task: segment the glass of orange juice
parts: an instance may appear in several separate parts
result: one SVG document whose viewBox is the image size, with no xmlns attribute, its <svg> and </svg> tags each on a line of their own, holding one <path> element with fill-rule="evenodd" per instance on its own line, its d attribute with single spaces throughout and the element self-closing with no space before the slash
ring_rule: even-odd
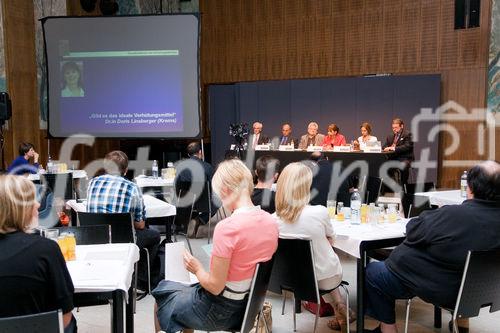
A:
<svg viewBox="0 0 500 333">
<path fill-rule="evenodd" d="M 338 221 L 344 221 L 345 219 L 344 213 L 343 210 L 344 205 L 343 202 L 339 202 L 337 205 L 337 216 L 336 216 Z"/>
<path fill-rule="evenodd" d="M 57 242 L 61 250 L 61 254 L 62 253 L 65 260 L 68 260 L 68 247 L 66 239 L 66 235 L 62 234 L 57 238 Z"/>
<path fill-rule="evenodd" d="M 69 261 L 74 260 L 76 260 L 76 239 L 74 234 L 72 233 L 68 233 L 66 237 L 67 251 L 67 256 Z"/>
</svg>

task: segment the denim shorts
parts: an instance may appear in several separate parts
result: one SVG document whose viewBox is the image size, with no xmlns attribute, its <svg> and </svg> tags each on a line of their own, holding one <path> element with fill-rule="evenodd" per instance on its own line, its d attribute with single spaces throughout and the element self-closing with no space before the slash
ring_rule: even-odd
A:
<svg viewBox="0 0 500 333">
<path fill-rule="evenodd" d="M 222 296 L 216 296 L 211 294 L 202 288 L 200 284 L 189 286 L 176 282 L 163 280 L 152 292 L 158 306 L 157 316 L 162 330 L 168 333 L 178 332 L 184 328 L 189 328 L 197 330 L 210 331 L 229 330 L 234 329 L 239 330 L 243 319 L 248 297 L 242 300 L 234 300 L 228 299 Z"/>
</svg>

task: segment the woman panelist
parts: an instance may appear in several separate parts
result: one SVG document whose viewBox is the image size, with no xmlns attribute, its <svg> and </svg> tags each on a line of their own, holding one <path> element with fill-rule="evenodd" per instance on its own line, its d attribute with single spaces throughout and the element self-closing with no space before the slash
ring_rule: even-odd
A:
<svg viewBox="0 0 500 333">
<path fill-rule="evenodd" d="M 367 122 L 365 122 L 361 124 L 360 128 L 361 132 L 361 136 L 357 140 L 360 146 L 361 151 L 365 147 L 368 142 L 378 142 L 377 137 L 371 135 L 372 130 L 371 125 Z"/>
<path fill-rule="evenodd" d="M 332 248 L 335 234 L 330 222 L 327 208 L 320 205 L 313 206 L 308 204 L 310 200 L 310 191 L 312 180 L 312 172 L 310 168 L 297 161 L 286 166 L 278 179 L 276 197 L 276 215 L 278 219 L 280 237 L 287 238 L 311 239 L 312 243 L 315 271 L 319 289 L 328 292 L 322 296 L 326 302 L 333 303 L 336 317 L 328 322 L 327 327 L 345 332 L 348 324 L 346 318 L 348 309 L 338 289 L 342 279 L 342 269 L 339 258 Z M 351 322 L 355 319 L 354 313 L 350 311 L 349 315 Z"/>
<path fill-rule="evenodd" d="M 327 130 L 327 134 L 324 138 L 323 143 L 323 149 L 326 150 L 333 150 L 334 145 L 335 146 L 341 146 L 346 144 L 346 140 L 344 136 L 338 132 L 340 132 L 340 131 L 339 127 L 335 124 L 330 124 Z"/>
<path fill-rule="evenodd" d="M 194 329 L 204 331 L 214 331 L 229 330 L 240 327 L 246 306 L 252 277 L 257 263 L 268 261 L 276 250 L 278 238 L 278 227 L 273 217 L 268 213 L 253 205 L 250 196 L 253 190 L 253 178 L 251 173 L 241 160 L 232 159 L 222 162 L 217 169 L 212 180 L 213 191 L 221 200 L 223 204 L 233 212 L 231 216 L 218 223 L 214 231 L 213 244 L 209 272 L 205 271 L 200 262 L 186 251 L 184 255 L 184 264 L 187 270 L 196 275 L 200 283 L 188 286 L 172 281 L 162 281 L 152 293 L 156 300 L 157 314 L 156 329 L 171 333 L 179 331 L 190 332 Z"/>
</svg>

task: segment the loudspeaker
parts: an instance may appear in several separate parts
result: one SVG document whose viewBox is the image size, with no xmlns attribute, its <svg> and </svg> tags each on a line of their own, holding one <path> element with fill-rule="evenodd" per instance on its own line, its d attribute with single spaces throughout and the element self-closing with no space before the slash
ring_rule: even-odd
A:
<svg viewBox="0 0 500 333">
<path fill-rule="evenodd" d="M 89 13 L 93 12 L 94 11 L 96 6 L 97 0 L 80 0 L 80 4 L 83 10 Z"/>
<path fill-rule="evenodd" d="M 469 7 L 468 19 L 468 23 L 467 27 L 469 28 L 473 28 L 481 26 L 480 25 L 480 0 L 470 0 Z"/>
<path fill-rule="evenodd" d="M 480 26 L 480 0 L 455 0 L 455 29 L 475 28 Z"/>
<path fill-rule="evenodd" d="M 455 21 L 454 28 L 457 29 L 465 29 L 466 27 L 466 1 L 468 0 L 455 0 Z"/>
<path fill-rule="evenodd" d="M 118 3 L 114 0 L 101 0 L 99 6 L 101 13 L 105 16 L 109 16 L 113 15 L 117 13 L 119 9 L 119 7 Z"/>
<path fill-rule="evenodd" d="M 8 93 L 6 92 L 0 92 L 0 126 L 4 124 L 6 120 L 10 119 L 12 115 L 12 106 L 10 98 Z"/>
</svg>

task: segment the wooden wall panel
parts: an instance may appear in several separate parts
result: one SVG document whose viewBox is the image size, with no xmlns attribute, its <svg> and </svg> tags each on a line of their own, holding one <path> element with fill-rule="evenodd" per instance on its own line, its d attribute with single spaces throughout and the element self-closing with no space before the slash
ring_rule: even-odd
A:
<svg viewBox="0 0 500 333">
<path fill-rule="evenodd" d="M 414 74 L 442 73 L 442 101 L 454 100 L 468 109 L 485 106 L 488 41 L 491 10 L 491 1 L 481 1 L 481 27 L 465 30 L 454 30 L 454 0 L 317 0 L 313 1 L 259 0 L 226 0 L 220 1 L 200 0 L 200 6 L 203 13 L 201 63 L 203 71 L 202 86 L 214 83 L 320 77 L 355 76 L 371 73 Z M 439 173 L 442 186 L 456 186 L 455 182 L 460 173 L 460 168 L 442 168 Z M 444 157 L 444 161 L 464 157 L 481 158 L 470 144 L 465 142 L 454 155 Z M 462 137 L 477 137 L 477 131 L 464 124 L 455 123 Z M 236 16 L 246 10 L 245 17 L 230 24 L 220 17 Z M 242 45 L 232 45 L 231 38 L 243 38 Z M 444 133 L 442 148 L 449 144 L 449 138 Z M 230 67 L 223 68 L 225 63 L 231 63 Z M 253 14 L 257 16 L 253 19 L 249 18 Z M 242 28 L 245 32 L 239 36 Z"/>
</svg>

